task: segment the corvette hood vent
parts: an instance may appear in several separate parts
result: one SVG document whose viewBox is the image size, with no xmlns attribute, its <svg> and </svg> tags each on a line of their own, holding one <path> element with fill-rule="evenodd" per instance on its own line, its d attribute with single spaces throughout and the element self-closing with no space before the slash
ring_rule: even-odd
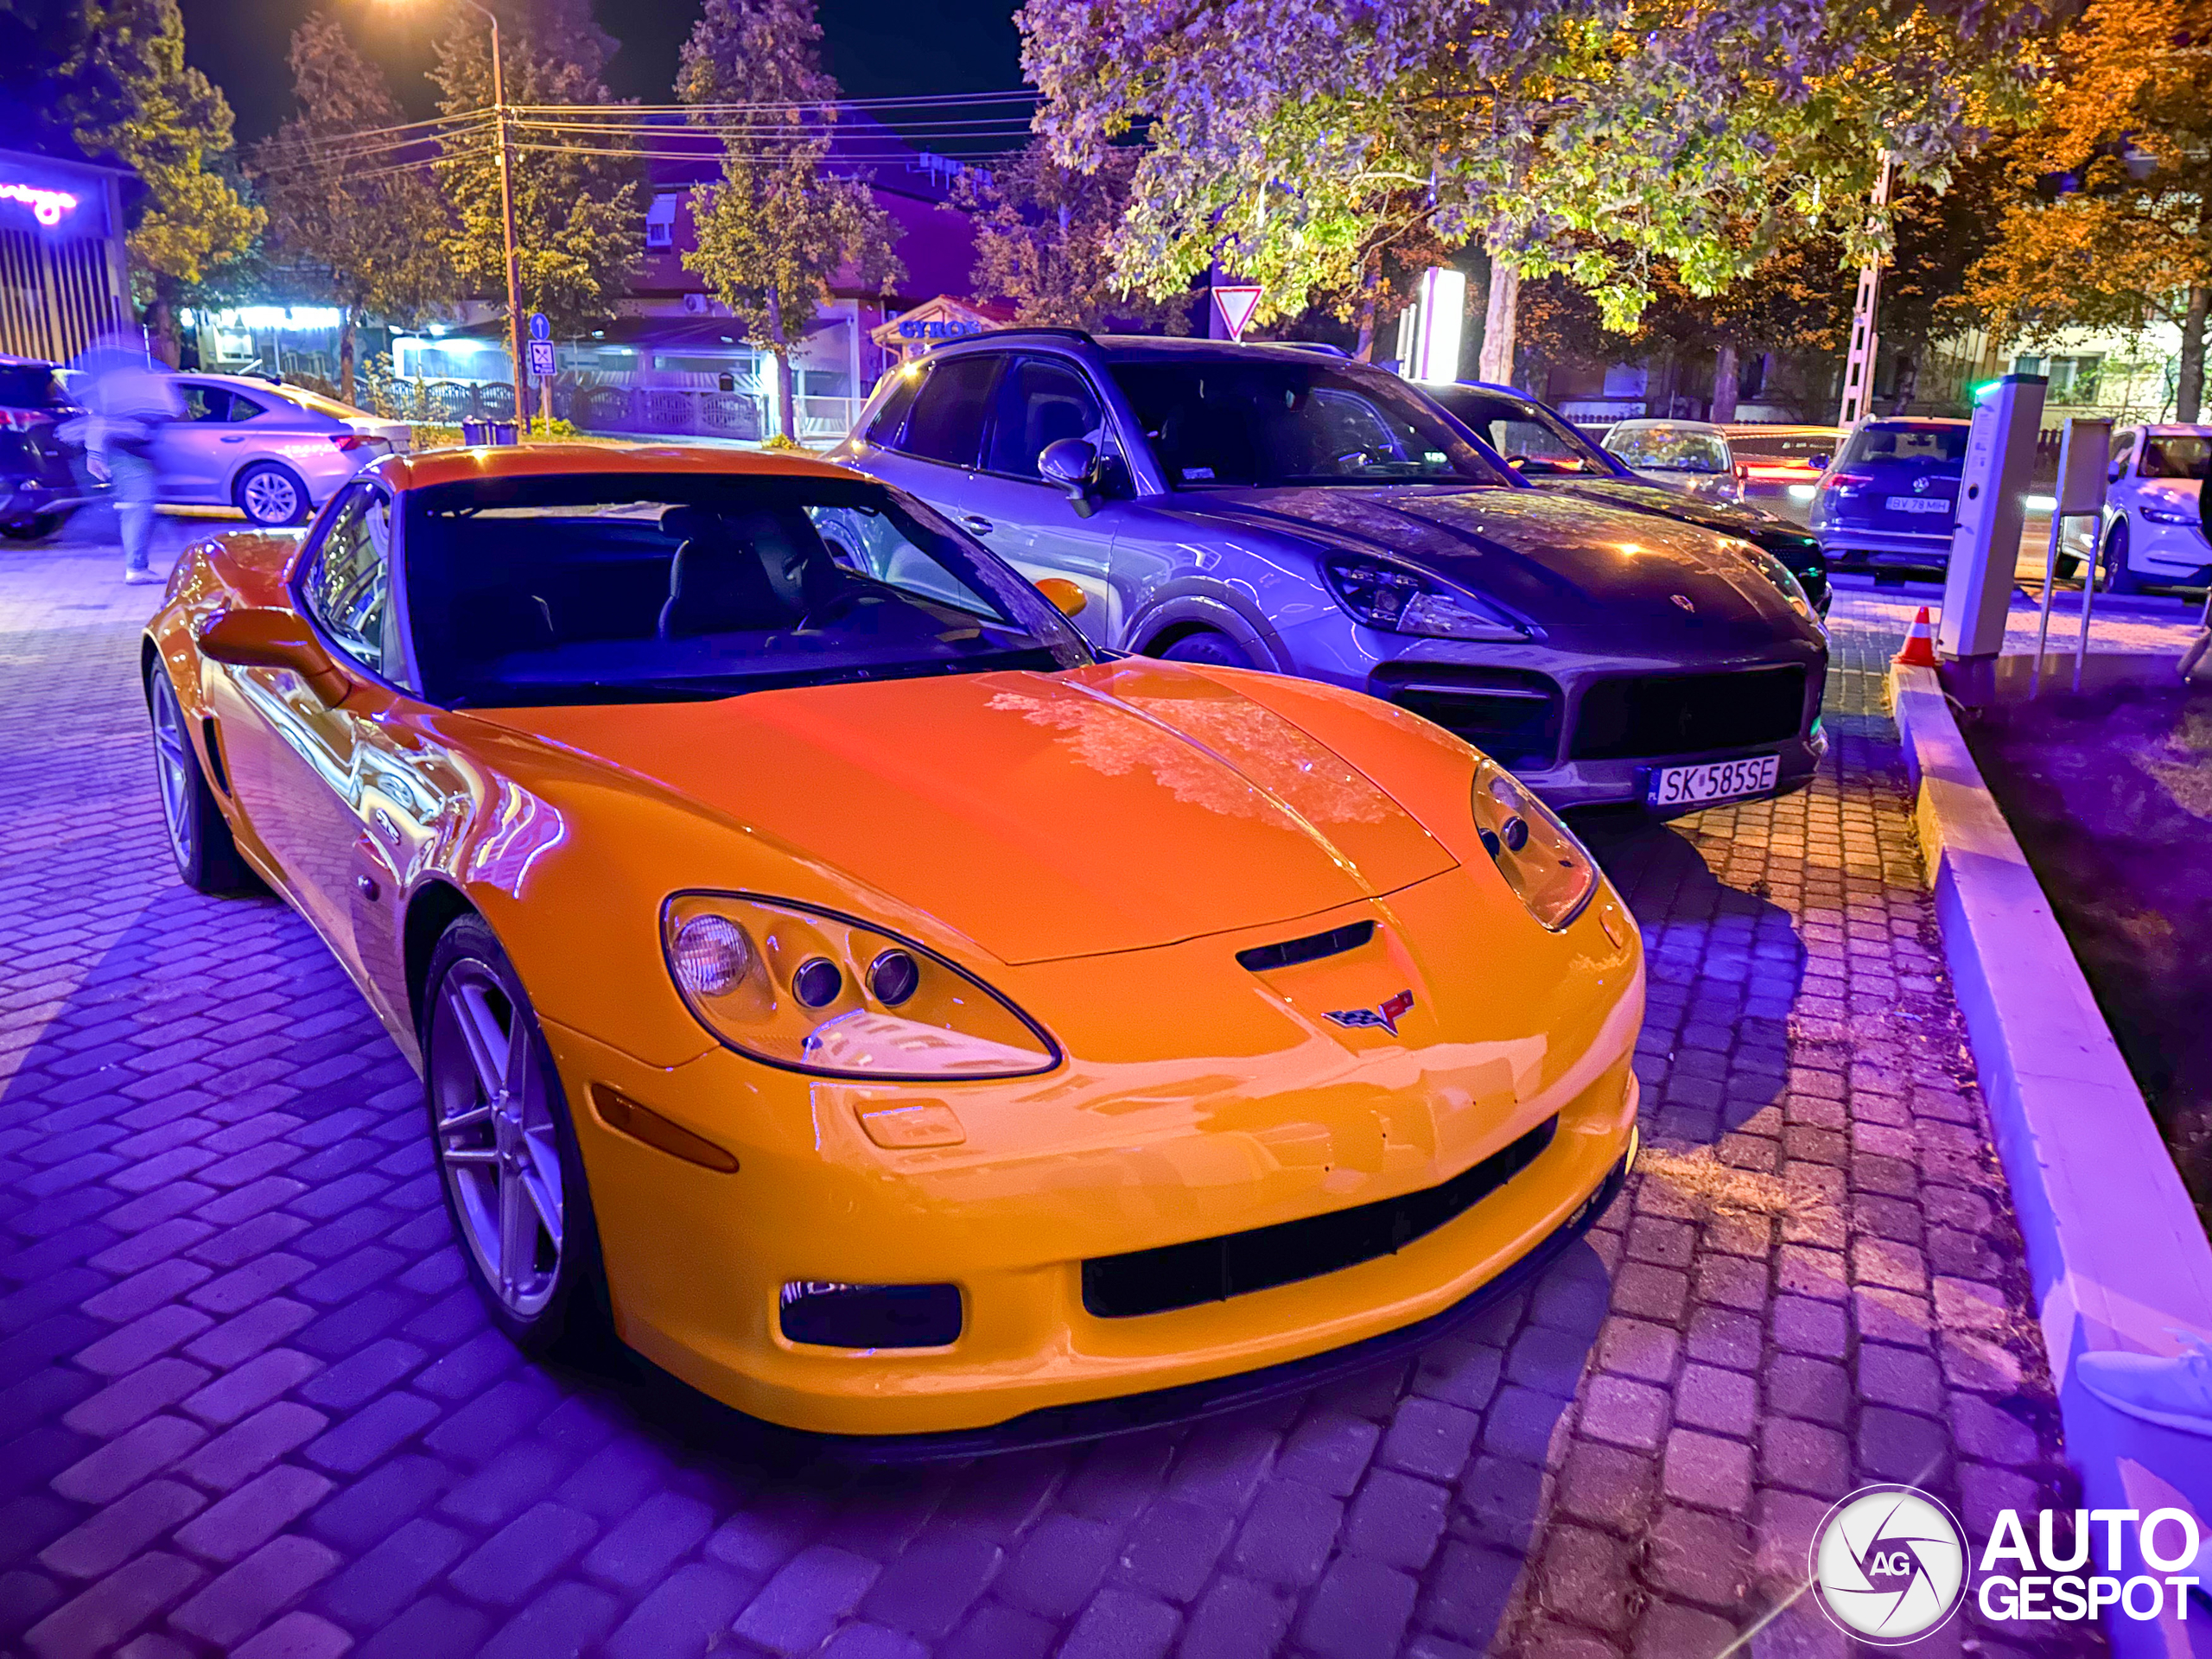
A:
<svg viewBox="0 0 2212 1659">
<path fill-rule="evenodd" d="M 1455 860 L 1414 817 L 1362 772 L 1291 721 L 1217 682 L 1144 658 L 1060 673 L 1001 673 L 755 692 L 715 702 L 471 711 L 474 715 L 583 753 L 689 798 L 786 854 L 805 893 L 820 894 L 823 867 L 938 918 L 1006 963 L 1024 963 L 1141 949 L 1306 917 L 1401 888 L 1455 867 Z"/>
</svg>

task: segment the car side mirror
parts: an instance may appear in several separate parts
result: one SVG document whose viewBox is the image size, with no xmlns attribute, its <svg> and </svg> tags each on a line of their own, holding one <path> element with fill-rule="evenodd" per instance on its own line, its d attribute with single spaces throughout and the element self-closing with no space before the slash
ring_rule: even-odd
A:
<svg viewBox="0 0 2212 1659">
<path fill-rule="evenodd" d="M 2107 483 L 2118 483 L 2124 478 L 2126 463 L 2123 461 L 2116 461 L 2110 463 L 2107 474 Z"/>
<path fill-rule="evenodd" d="M 1039 475 L 1045 481 L 1059 486 L 1068 496 L 1078 516 L 1088 517 L 1096 510 L 1096 489 L 1100 454 L 1096 446 L 1082 439 L 1061 439 L 1044 448 L 1038 458 Z"/>
<path fill-rule="evenodd" d="M 251 607 L 219 613 L 202 626 L 199 635 L 200 651 L 209 659 L 235 667 L 259 667 L 288 670 L 298 675 L 321 701 L 334 707 L 343 700 L 349 688 L 348 679 L 303 620 L 290 612 L 269 607 Z"/>
<path fill-rule="evenodd" d="M 1038 590 L 1064 617 L 1073 618 L 1085 609 L 1089 600 L 1081 587 L 1072 581 L 1059 577 L 1046 577 L 1038 580 L 1034 584 Z"/>
</svg>

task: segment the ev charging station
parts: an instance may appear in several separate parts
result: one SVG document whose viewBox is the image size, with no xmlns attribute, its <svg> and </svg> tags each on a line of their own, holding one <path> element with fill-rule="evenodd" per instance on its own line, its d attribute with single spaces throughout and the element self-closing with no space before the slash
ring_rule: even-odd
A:
<svg viewBox="0 0 2212 1659">
<path fill-rule="evenodd" d="M 1995 657 L 2002 648 L 2024 522 L 2024 497 L 2031 477 L 2048 383 L 2044 375 L 2011 374 L 1978 388 L 1959 490 L 1955 534 L 1948 569 L 1937 644 L 1942 655 L 1954 658 Z"/>
</svg>

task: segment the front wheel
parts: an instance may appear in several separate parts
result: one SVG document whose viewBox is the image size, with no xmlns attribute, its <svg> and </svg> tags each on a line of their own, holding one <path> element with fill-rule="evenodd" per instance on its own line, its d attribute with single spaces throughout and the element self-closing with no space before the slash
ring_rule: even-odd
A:
<svg viewBox="0 0 2212 1659">
<path fill-rule="evenodd" d="M 2107 591 L 2123 595 L 2140 591 L 2140 582 L 2129 565 L 2129 532 L 2126 519 L 2116 519 L 2106 535 L 2102 561 Z"/>
<path fill-rule="evenodd" d="M 149 674 L 148 689 L 157 773 L 168 836 L 178 870 L 187 885 L 203 893 L 223 894 L 253 889 L 259 883 L 237 849 L 232 833 L 205 777 L 173 686 L 166 672 L 157 666 Z"/>
<path fill-rule="evenodd" d="M 1242 647 L 1228 635 L 1211 629 L 1202 629 L 1184 634 L 1155 653 L 1160 659 L 1200 664 L 1250 669 L 1257 666 Z"/>
<path fill-rule="evenodd" d="M 24 543 L 41 541 L 53 535 L 63 524 L 64 515 L 59 512 L 43 512 L 0 524 L 0 537 L 10 541 Z"/>
<path fill-rule="evenodd" d="M 429 967 L 422 1033 L 429 1127 L 451 1217 L 470 1271 L 496 1325 L 524 1351 L 536 1355 L 591 1346 L 607 1327 L 596 1231 L 575 1135 L 560 1082 L 526 993 L 497 938 L 479 917 L 457 918 L 439 941 Z"/>
<path fill-rule="evenodd" d="M 235 505 L 256 524 L 271 527 L 292 526 L 305 521 L 311 505 L 306 486 L 292 470 L 273 462 L 255 462 L 241 472 L 233 491 Z"/>
</svg>

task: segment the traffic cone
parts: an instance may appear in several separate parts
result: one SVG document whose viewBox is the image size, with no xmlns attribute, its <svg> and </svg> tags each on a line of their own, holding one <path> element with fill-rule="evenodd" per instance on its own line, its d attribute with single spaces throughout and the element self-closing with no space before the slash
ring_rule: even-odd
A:
<svg viewBox="0 0 2212 1659">
<path fill-rule="evenodd" d="M 1902 648 L 1892 661 L 1898 665 L 1937 667 L 1939 664 L 1935 648 L 1929 609 L 1924 606 L 1920 607 Z"/>
</svg>

